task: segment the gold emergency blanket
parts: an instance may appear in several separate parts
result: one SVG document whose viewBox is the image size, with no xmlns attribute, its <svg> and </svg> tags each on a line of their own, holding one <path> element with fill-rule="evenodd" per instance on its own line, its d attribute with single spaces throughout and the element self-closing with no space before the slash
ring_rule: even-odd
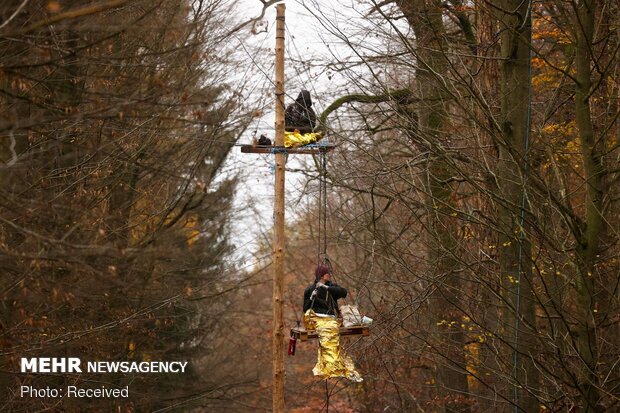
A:
<svg viewBox="0 0 620 413">
<path fill-rule="evenodd" d="M 317 331 L 319 338 L 318 360 L 313 370 L 314 375 L 323 379 L 343 377 L 356 382 L 364 381 L 361 376 L 356 370 L 352 360 L 344 351 L 340 346 L 339 321 L 333 317 L 320 317 L 315 314 L 313 310 L 308 310 L 304 316 L 304 322 L 307 329 L 313 329 Z"/>
<path fill-rule="evenodd" d="M 301 146 L 317 142 L 322 138 L 322 133 L 307 133 L 301 134 L 298 130 L 293 132 L 285 132 L 284 139 L 284 146 L 287 148 L 292 148 Z"/>
</svg>

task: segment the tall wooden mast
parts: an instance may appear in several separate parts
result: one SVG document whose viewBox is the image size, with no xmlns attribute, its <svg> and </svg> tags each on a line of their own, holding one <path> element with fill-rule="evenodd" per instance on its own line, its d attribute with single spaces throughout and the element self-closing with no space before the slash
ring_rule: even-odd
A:
<svg viewBox="0 0 620 413">
<path fill-rule="evenodd" d="M 284 386 L 285 379 L 284 360 L 285 343 L 284 338 L 283 301 L 284 267 L 284 252 L 285 244 L 284 233 L 285 211 L 285 154 L 280 152 L 275 154 L 275 185 L 273 259 L 274 265 L 273 294 L 273 320 L 272 349 L 273 369 L 272 373 L 273 385 L 273 413 L 285 413 Z M 276 27 L 276 47 L 275 52 L 276 56 L 275 69 L 276 102 L 275 115 L 275 146 L 284 146 L 285 112 L 284 96 L 285 92 L 284 81 L 285 4 L 278 4 L 277 8 Z"/>
</svg>

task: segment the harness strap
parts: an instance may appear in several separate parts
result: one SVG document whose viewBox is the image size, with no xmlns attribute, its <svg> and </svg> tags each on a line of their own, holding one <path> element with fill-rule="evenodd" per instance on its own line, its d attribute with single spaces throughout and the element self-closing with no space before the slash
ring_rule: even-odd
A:
<svg viewBox="0 0 620 413">
<path fill-rule="evenodd" d="M 328 305 L 328 311 L 331 310 L 329 309 L 334 310 L 335 315 L 338 316 L 339 310 L 337 306 L 337 302 L 330 295 L 328 290 L 326 293 L 326 301 Z M 319 288 L 318 286 L 313 290 L 313 294 L 316 290 L 317 294 L 314 294 L 313 298 L 312 299 L 310 308 L 313 309 L 314 307 L 314 303 L 318 294 L 318 290 Z"/>
</svg>

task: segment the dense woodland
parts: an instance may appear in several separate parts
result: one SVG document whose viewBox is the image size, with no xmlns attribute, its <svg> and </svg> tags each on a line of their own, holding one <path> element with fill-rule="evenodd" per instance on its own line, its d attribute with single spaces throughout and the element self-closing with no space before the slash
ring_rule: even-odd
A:
<svg viewBox="0 0 620 413">
<path fill-rule="evenodd" d="M 620 6 L 613 0 L 488 1 L 432 0 L 342 2 L 343 15 L 354 9 L 360 26 L 352 31 L 319 1 L 304 2 L 314 26 L 340 41 L 350 57 L 291 62 L 289 79 L 306 63 L 346 80 L 323 96 L 319 117 L 336 149 L 328 155 L 327 234 L 318 232 L 317 169 L 310 159 L 303 173 L 307 182 L 297 214 L 287 220 L 285 313 L 291 327 L 300 318 L 302 290 L 311 282 L 320 237 L 326 235 L 337 282 L 350 290 L 349 299 L 375 320 L 370 337 L 344 340 L 365 379 L 362 384 L 313 379 L 316 343 L 298 343 L 297 355 L 286 359 L 286 410 L 299 413 L 326 411 L 350 412 L 608 412 L 620 410 L 620 247 L 619 242 L 620 150 Z M 235 54 L 240 39 L 256 59 L 271 59 L 270 37 L 260 50 L 251 39 L 269 35 L 256 28 L 274 1 L 247 2 L 257 19 L 244 21 L 225 0 L 102 0 L 90 1 L 6 0 L 0 9 L 0 410 L 15 412 L 61 411 L 126 412 L 185 411 L 244 412 L 271 410 L 271 247 L 267 233 L 252 267 L 233 264 L 234 202 L 239 175 L 223 172 L 236 143 L 247 138 L 250 127 L 274 101 L 271 86 L 256 88 L 257 77 L 273 75 L 257 69 L 257 60 Z M 191 371 L 185 374 L 19 374 L 19 357 L 78 356 L 85 360 L 190 360 Z M 19 386 L 131 386 L 129 399 L 59 399 L 18 397 Z"/>
</svg>

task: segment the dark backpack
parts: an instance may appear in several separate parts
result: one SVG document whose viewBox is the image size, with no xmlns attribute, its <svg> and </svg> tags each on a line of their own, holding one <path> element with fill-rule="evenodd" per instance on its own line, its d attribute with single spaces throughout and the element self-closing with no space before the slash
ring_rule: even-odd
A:
<svg viewBox="0 0 620 413">
<path fill-rule="evenodd" d="M 272 143 L 271 140 L 264 135 L 259 136 L 258 145 L 265 146 L 271 146 Z"/>
</svg>

